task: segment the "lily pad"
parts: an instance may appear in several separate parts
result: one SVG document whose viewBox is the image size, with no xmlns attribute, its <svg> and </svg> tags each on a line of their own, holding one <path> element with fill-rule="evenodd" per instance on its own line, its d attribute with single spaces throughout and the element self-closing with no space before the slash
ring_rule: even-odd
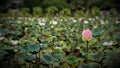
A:
<svg viewBox="0 0 120 68">
<path fill-rule="evenodd" d="M 95 61 L 100 62 L 103 57 L 104 59 L 104 53 L 101 51 L 100 51 L 93 53 L 89 53 L 89 59 Z"/>
<path fill-rule="evenodd" d="M 29 44 L 23 48 L 25 48 L 25 49 L 33 53 L 35 53 L 39 52 L 40 48 L 40 44 L 38 43 L 31 43 L 33 44 Z"/>
<path fill-rule="evenodd" d="M 43 62 L 47 64 L 52 64 L 58 59 L 54 58 L 51 54 L 44 54 L 40 57 Z"/>
<path fill-rule="evenodd" d="M 31 62 L 34 58 L 35 60 L 35 55 L 29 54 L 30 55 L 26 54 L 22 54 L 21 57 L 27 62 Z"/>
<path fill-rule="evenodd" d="M 77 63 L 78 62 L 78 58 L 74 56 L 69 56 L 66 61 L 67 62 L 70 64 Z"/>
<path fill-rule="evenodd" d="M 94 36 L 98 36 L 100 35 L 105 31 L 103 29 L 95 29 L 92 31 Z"/>
</svg>

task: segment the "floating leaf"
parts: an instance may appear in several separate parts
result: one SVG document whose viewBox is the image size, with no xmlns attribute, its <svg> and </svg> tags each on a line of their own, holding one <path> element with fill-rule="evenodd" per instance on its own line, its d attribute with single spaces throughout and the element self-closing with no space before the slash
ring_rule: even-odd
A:
<svg viewBox="0 0 120 68">
<path fill-rule="evenodd" d="M 25 48 L 25 49 L 33 53 L 35 53 L 39 52 L 40 48 L 40 44 L 38 43 L 31 43 L 33 44 L 29 44 L 23 48 Z"/>
<path fill-rule="evenodd" d="M 52 36 L 46 40 L 49 42 L 50 42 L 58 38 L 56 36 Z"/>
<path fill-rule="evenodd" d="M 40 48 L 44 49 L 45 48 L 49 45 L 47 44 L 40 44 Z"/>
<path fill-rule="evenodd" d="M 9 29 L 8 28 L 4 28 L 0 30 L 0 34 L 1 32 L 4 36 L 5 35 L 9 32 Z"/>
<path fill-rule="evenodd" d="M 23 54 L 29 51 L 25 50 L 27 49 L 22 48 L 19 52 L 19 53 L 23 53 Z"/>
<path fill-rule="evenodd" d="M 79 68 L 100 68 L 100 65 L 96 63 L 91 63 L 91 62 L 88 64 L 82 64 L 77 67 Z"/>
<path fill-rule="evenodd" d="M 0 49 L 0 61 L 3 60 L 4 55 L 7 55 L 9 53 L 5 51 Z"/>
<path fill-rule="evenodd" d="M 57 62 L 56 62 L 52 65 L 55 67 L 57 67 L 61 65 Z"/>
<path fill-rule="evenodd" d="M 116 67 L 114 68 L 120 67 L 120 66 L 119 62 L 120 64 L 120 58 L 118 54 L 117 53 L 117 49 L 113 50 L 114 51 L 110 50 L 105 50 L 105 59 L 103 60 L 103 64 L 104 66 L 108 66 L 109 68 L 113 68 Z"/>
<path fill-rule="evenodd" d="M 60 42 L 55 42 L 54 45 L 57 46 L 61 46 L 63 44 Z"/>
<path fill-rule="evenodd" d="M 65 55 L 64 51 L 63 51 L 59 49 L 55 49 L 53 53 L 53 56 L 59 60 L 62 61 L 66 60 L 65 59 L 64 57 Z"/>
<path fill-rule="evenodd" d="M 45 38 L 41 37 L 37 39 L 40 41 L 38 42 L 43 43 L 47 43 L 48 42 Z"/>
<path fill-rule="evenodd" d="M 50 49 L 47 50 L 47 49 L 43 50 L 42 51 L 47 54 L 52 53 L 52 50 Z"/>
<path fill-rule="evenodd" d="M 12 34 L 16 36 L 21 35 L 22 35 L 22 31 L 12 31 Z"/>
<path fill-rule="evenodd" d="M 97 36 L 103 33 L 105 31 L 102 29 L 93 29 L 95 30 L 91 30 L 93 31 L 93 35 L 96 36 Z"/>
<path fill-rule="evenodd" d="M 66 61 L 67 62 L 70 64 L 77 63 L 78 62 L 78 58 L 74 56 L 69 56 Z"/>
<path fill-rule="evenodd" d="M 40 57 L 43 62 L 47 64 L 52 64 L 58 59 L 54 58 L 51 54 L 44 54 Z"/>
<path fill-rule="evenodd" d="M 82 64 L 77 67 L 78 68 L 92 68 L 87 64 Z"/>
<path fill-rule="evenodd" d="M 101 51 L 99 51 L 95 53 L 89 53 L 89 59 L 95 61 L 100 62 L 101 59 L 104 58 L 104 53 Z"/>
<path fill-rule="evenodd" d="M 96 43 L 97 41 L 97 39 L 96 38 L 92 38 L 92 39 L 89 43 L 89 45 L 92 45 Z"/>
<path fill-rule="evenodd" d="M 24 54 L 21 55 L 21 57 L 27 62 L 31 62 L 34 58 L 35 60 L 35 55 L 29 54 L 30 55 Z"/>
</svg>

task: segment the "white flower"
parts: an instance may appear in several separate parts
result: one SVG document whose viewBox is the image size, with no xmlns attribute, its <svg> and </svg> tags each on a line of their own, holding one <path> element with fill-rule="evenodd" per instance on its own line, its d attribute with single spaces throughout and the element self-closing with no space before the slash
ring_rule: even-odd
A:
<svg viewBox="0 0 120 68">
<path fill-rule="evenodd" d="M 53 21 L 53 24 L 57 25 L 55 24 L 59 23 L 57 21 Z"/>
<path fill-rule="evenodd" d="M 108 20 L 104 21 L 106 22 L 107 25 L 109 21 Z"/>
<path fill-rule="evenodd" d="M 95 25 L 93 25 L 93 28 L 97 28 L 97 26 Z"/>
<path fill-rule="evenodd" d="M 31 18 L 30 21 L 34 21 L 34 18 Z"/>
<path fill-rule="evenodd" d="M 102 44 L 106 46 L 110 44 L 108 42 L 104 42 L 104 43 Z"/>
<path fill-rule="evenodd" d="M 114 22 L 116 23 L 120 23 L 119 21 Z"/>
<path fill-rule="evenodd" d="M 94 18 L 99 19 L 99 17 L 97 16 Z"/>
<path fill-rule="evenodd" d="M 43 17 L 42 22 L 46 22 L 46 19 L 44 18 Z"/>
<path fill-rule="evenodd" d="M 83 18 L 79 18 L 79 21 L 83 20 L 81 19 Z"/>
<path fill-rule="evenodd" d="M 112 45 L 113 45 L 113 41 L 110 41 L 109 44 Z"/>
<path fill-rule="evenodd" d="M 17 21 L 18 24 L 23 23 L 21 21 Z"/>
<path fill-rule="evenodd" d="M 69 21 L 66 19 L 64 19 L 64 21 Z"/>
<path fill-rule="evenodd" d="M 93 20 L 91 19 L 93 18 L 88 18 L 89 21 Z"/>
<path fill-rule="evenodd" d="M 0 37 L 0 41 L 6 38 L 4 37 Z"/>
<path fill-rule="evenodd" d="M 31 20 L 30 16 L 29 18 L 28 16 L 28 20 Z"/>
<path fill-rule="evenodd" d="M 25 19 L 22 17 L 18 17 L 19 20 Z"/>
<path fill-rule="evenodd" d="M 108 42 L 104 42 L 103 45 L 106 45 L 104 46 L 108 45 Z"/>
<path fill-rule="evenodd" d="M 73 19 L 73 22 L 77 22 L 77 20 Z"/>
<path fill-rule="evenodd" d="M 104 42 L 103 45 L 105 46 L 109 46 L 113 45 L 113 41 L 109 41 L 111 42 Z"/>
<path fill-rule="evenodd" d="M 52 29 L 54 26 L 51 26 Z"/>
<path fill-rule="evenodd" d="M 84 20 L 84 24 L 87 24 L 90 23 L 86 20 Z"/>
<path fill-rule="evenodd" d="M 18 40 L 11 40 L 10 42 L 14 45 L 18 44 Z"/>
<path fill-rule="evenodd" d="M 41 21 L 37 23 L 40 25 L 45 25 L 45 23 L 42 23 Z"/>
<path fill-rule="evenodd" d="M 53 24 L 55 25 L 59 22 L 57 21 L 53 21 L 55 20 L 49 22 L 51 23 L 49 24 Z"/>
<path fill-rule="evenodd" d="M 106 23 L 102 20 L 100 20 L 101 25 L 102 24 L 104 24 Z"/>
<path fill-rule="evenodd" d="M 36 20 L 41 21 L 41 19 L 39 18 Z"/>
<path fill-rule="evenodd" d="M 63 21 L 63 19 L 60 19 L 60 21 Z"/>
</svg>

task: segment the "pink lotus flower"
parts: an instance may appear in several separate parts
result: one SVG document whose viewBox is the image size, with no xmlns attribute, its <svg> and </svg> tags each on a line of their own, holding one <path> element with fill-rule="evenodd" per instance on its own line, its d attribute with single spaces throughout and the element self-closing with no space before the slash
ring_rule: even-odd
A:
<svg viewBox="0 0 120 68">
<path fill-rule="evenodd" d="M 85 30 L 83 30 L 82 33 L 82 40 L 85 41 L 90 41 L 92 38 L 92 34 L 91 30 L 87 29 Z"/>
</svg>

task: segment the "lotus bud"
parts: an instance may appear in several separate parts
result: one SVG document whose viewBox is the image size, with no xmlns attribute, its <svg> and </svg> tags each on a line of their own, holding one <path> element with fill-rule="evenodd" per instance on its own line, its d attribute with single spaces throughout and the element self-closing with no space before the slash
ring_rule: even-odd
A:
<svg viewBox="0 0 120 68">
<path fill-rule="evenodd" d="M 82 40 L 85 41 L 90 41 L 92 38 L 92 34 L 91 30 L 87 29 L 85 30 L 83 30 L 82 33 Z"/>
</svg>

